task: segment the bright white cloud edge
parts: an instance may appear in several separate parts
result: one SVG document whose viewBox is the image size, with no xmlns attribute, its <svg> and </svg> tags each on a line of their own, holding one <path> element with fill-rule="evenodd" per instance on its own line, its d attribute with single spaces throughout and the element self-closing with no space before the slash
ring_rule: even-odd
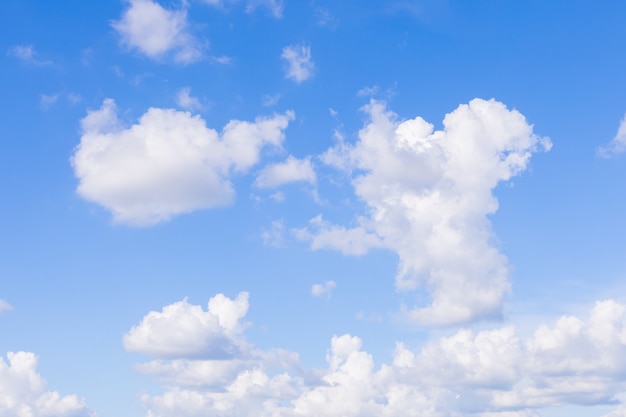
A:
<svg viewBox="0 0 626 417">
<path fill-rule="evenodd" d="M 220 133 L 208 127 L 200 116 L 171 109 L 151 108 L 132 126 L 125 128 L 118 118 L 115 102 L 107 98 L 100 109 L 91 111 L 81 120 L 82 136 L 71 160 L 78 182 L 77 193 L 85 199 L 101 205 L 112 212 L 115 222 L 138 226 L 152 225 L 169 219 L 174 216 L 198 210 L 231 204 L 235 194 L 230 178 L 237 174 L 243 174 L 259 162 L 262 149 L 268 147 L 281 147 L 284 139 L 284 131 L 294 116 L 293 112 L 266 117 L 259 117 L 253 122 L 231 120 Z"/>
</svg>

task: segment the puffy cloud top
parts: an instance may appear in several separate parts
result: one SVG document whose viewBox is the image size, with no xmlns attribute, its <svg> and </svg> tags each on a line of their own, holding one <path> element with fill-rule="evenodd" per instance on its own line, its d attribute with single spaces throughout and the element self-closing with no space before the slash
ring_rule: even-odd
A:
<svg viewBox="0 0 626 417">
<path fill-rule="evenodd" d="M 269 146 L 280 147 L 284 138 L 284 131 L 294 115 L 290 112 L 249 122 L 233 120 L 226 125 L 221 133 L 207 127 L 200 117 L 172 109 L 150 108 L 135 125 L 124 129 L 118 119 L 114 100 L 106 99 L 99 110 L 91 111 L 81 122 L 83 134 L 72 158 L 72 164 L 79 183 L 77 190 L 82 197 L 105 207 L 111 211 L 116 221 L 133 225 L 148 225 L 160 222 L 182 213 L 229 204 L 235 195 L 229 179 L 234 173 L 245 173 L 259 161 L 262 148 Z"/>
<path fill-rule="evenodd" d="M 348 254 L 363 254 L 370 247 L 386 247 L 398 253 L 400 261 L 396 284 L 399 289 L 408 290 L 422 285 L 430 291 L 431 305 L 407 311 L 408 318 L 423 324 L 447 324 L 465 322 L 498 314 L 502 306 L 503 296 L 509 289 L 507 260 L 492 244 L 491 226 L 487 216 L 496 212 L 498 203 L 492 192 L 496 186 L 525 170 L 533 152 L 550 148 L 550 142 L 535 135 L 522 114 L 494 100 L 475 99 L 444 116 L 443 130 L 437 131 L 421 117 L 399 122 L 395 114 L 387 110 L 384 103 L 373 100 L 364 108 L 371 120 L 359 133 L 359 140 L 353 145 L 342 142 L 325 152 L 322 159 L 328 164 L 352 173 L 352 183 L 356 193 L 368 206 L 367 216 L 358 218 L 358 227 L 349 229 L 322 222 L 320 217 L 313 220 L 310 230 L 298 230 L 299 237 L 310 239 L 312 249 L 333 248 Z"/>
</svg>

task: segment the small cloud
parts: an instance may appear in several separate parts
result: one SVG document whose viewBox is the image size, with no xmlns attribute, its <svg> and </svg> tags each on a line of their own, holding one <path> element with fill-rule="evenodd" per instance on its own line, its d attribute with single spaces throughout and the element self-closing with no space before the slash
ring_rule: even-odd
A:
<svg viewBox="0 0 626 417">
<path fill-rule="evenodd" d="M 273 106 L 277 104 L 281 97 L 281 95 L 277 93 L 272 95 L 267 94 L 262 97 L 262 105 L 268 107 L 269 107 Z"/>
<path fill-rule="evenodd" d="M 598 155 L 604 158 L 609 158 L 625 152 L 626 152 L 626 113 L 621 121 L 618 131 L 616 135 L 611 142 L 604 146 L 598 149 Z"/>
<path fill-rule="evenodd" d="M 77 104 L 82 101 L 82 97 L 78 94 L 74 93 L 68 93 L 67 95 L 67 99 L 70 104 L 73 105 Z"/>
<path fill-rule="evenodd" d="M 285 162 L 268 165 L 259 174 L 255 181 L 255 186 L 259 188 L 275 188 L 289 183 L 298 182 L 307 182 L 312 184 L 316 182 L 316 176 L 313 167 L 309 158 L 299 160 L 290 155 Z"/>
<path fill-rule="evenodd" d="M 337 17 L 332 14 L 328 9 L 321 7 L 315 7 L 314 14 L 317 21 L 317 25 L 322 27 L 326 27 L 332 30 L 336 29 L 338 25 L 338 21 Z"/>
<path fill-rule="evenodd" d="M 246 10 L 249 14 L 255 10 L 260 7 L 266 8 L 271 15 L 275 18 L 278 19 L 282 18 L 284 10 L 284 4 L 283 0 L 249 0 Z"/>
<path fill-rule="evenodd" d="M 60 94 L 49 95 L 41 94 L 40 99 L 40 105 L 42 109 L 46 110 L 58 101 L 59 95 Z"/>
<path fill-rule="evenodd" d="M 322 284 L 314 284 L 311 288 L 311 294 L 316 297 L 327 296 L 329 299 L 331 295 L 333 290 L 336 286 L 336 283 L 333 281 L 327 281 L 326 283 Z"/>
<path fill-rule="evenodd" d="M 204 107 L 200 102 L 198 98 L 191 96 L 190 91 L 191 91 L 190 87 L 184 87 L 179 90 L 177 94 L 176 101 L 177 105 L 182 108 L 193 111 L 194 110 L 202 110 Z"/>
<path fill-rule="evenodd" d="M 271 223 L 271 226 L 267 229 L 262 229 L 261 237 L 265 246 L 273 247 L 277 248 L 284 247 L 285 241 L 285 228 L 283 220 L 276 220 Z"/>
<path fill-rule="evenodd" d="M 120 20 L 112 22 L 112 26 L 118 33 L 123 44 L 129 48 L 137 50 L 152 59 L 158 60 L 171 53 L 175 62 L 187 64 L 200 60 L 203 54 L 198 42 L 188 31 L 187 9 L 172 10 L 166 9 L 151 0 L 130 0 L 128 9 L 124 11 Z"/>
<path fill-rule="evenodd" d="M 362 97 L 371 97 L 376 95 L 379 91 L 379 87 L 377 86 L 366 86 L 362 88 L 357 92 L 357 96 Z"/>
<path fill-rule="evenodd" d="M 288 67 L 285 76 L 299 84 L 313 76 L 316 67 L 311 59 L 311 51 L 309 46 L 301 45 L 292 45 L 284 48 L 282 52 L 281 58 L 287 61 Z"/>
<path fill-rule="evenodd" d="M 329 108 L 329 113 L 332 117 L 336 118 L 338 115 L 339 114 L 338 111 L 332 108 Z"/>
<path fill-rule="evenodd" d="M 284 192 L 278 191 L 272 194 L 268 197 L 278 203 L 281 203 L 285 201 L 286 199 Z"/>
<path fill-rule="evenodd" d="M 224 55 L 222 56 L 212 56 L 210 59 L 212 62 L 223 65 L 228 65 L 232 64 L 233 60 L 233 58 L 229 56 Z"/>
<path fill-rule="evenodd" d="M 52 61 L 46 60 L 39 60 L 37 57 L 37 53 L 32 45 L 15 45 L 8 49 L 7 54 L 16 58 L 26 63 L 39 66 L 49 66 L 53 65 Z"/>
<path fill-rule="evenodd" d="M 363 321 L 379 323 L 383 321 L 383 318 L 381 314 L 377 313 L 366 313 L 363 311 L 359 311 L 355 316 L 356 320 Z"/>
<path fill-rule="evenodd" d="M 0 314 L 1 314 L 6 311 L 12 310 L 13 308 L 9 303 L 1 299 L 0 300 Z"/>
</svg>

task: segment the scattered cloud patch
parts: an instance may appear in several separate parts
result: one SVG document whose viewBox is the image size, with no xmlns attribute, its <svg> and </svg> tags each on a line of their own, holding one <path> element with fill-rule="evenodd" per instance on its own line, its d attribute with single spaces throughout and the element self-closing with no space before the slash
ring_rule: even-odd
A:
<svg viewBox="0 0 626 417">
<path fill-rule="evenodd" d="M 12 305 L 5 301 L 1 299 L 0 300 L 0 314 L 2 314 L 2 313 L 13 309 Z"/>
<path fill-rule="evenodd" d="M 336 286 L 335 282 L 331 280 L 326 282 L 322 284 L 314 284 L 311 289 L 311 294 L 316 297 L 320 297 L 325 296 L 330 297 L 332 293 L 332 292 Z"/>
<path fill-rule="evenodd" d="M 246 10 L 249 14 L 258 8 L 265 8 L 274 18 L 279 19 L 283 17 L 284 7 L 284 0 L 249 0 Z"/>
<path fill-rule="evenodd" d="M 187 13 L 186 9 L 170 10 L 151 0 L 129 0 L 129 6 L 123 13 L 120 20 L 112 22 L 112 26 L 119 34 L 122 44 L 129 48 L 134 49 L 152 59 L 163 59 L 167 54 L 172 53 L 175 62 L 187 64 L 201 59 L 203 54 L 199 43 L 188 31 Z"/>
<path fill-rule="evenodd" d="M 41 94 L 40 99 L 40 104 L 41 108 L 45 110 L 47 109 L 57 102 L 59 98 L 59 94 L 49 95 Z"/>
<path fill-rule="evenodd" d="M 609 158 L 616 155 L 626 152 L 626 114 L 621 122 L 616 135 L 610 143 L 605 146 L 598 149 L 598 154 L 605 158 Z"/>
<path fill-rule="evenodd" d="M 308 228 L 297 230 L 297 236 L 310 240 L 312 249 L 332 248 L 347 254 L 363 255 L 368 249 L 384 247 L 397 252 L 400 261 L 395 285 L 401 290 L 411 290 L 420 287 L 427 288 L 431 297 L 430 305 L 406 310 L 407 317 L 420 324 L 439 325 L 467 322 L 500 314 L 504 296 L 510 289 L 507 260 L 492 243 L 493 234 L 488 216 L 496 212 L 498 203 L 492 192 L 497 185 L 525 171 L 533 152 L 550 149 L 550 141 L 537 136 L 522 114 L 494 100 L 475 99 L 444 116 L 443 129 L 435 132 L 432 125 L 421 118 L 400 121 L 382 102 L 372 100 L 364 109 L 371 119 L 360 132 L 358 142 L 352 145 L 341 141 L 322 156 L 322 161 L 350 174 L 356 195 L 368 205 L 367 215 L 357 218 L 356 228 L 328 224 L 319 217 L 313 220 Z"/>
<path fill-rule="evenodd" d="M 274 94 L 267 94 L 263 96 L 261 101 L 263 106 L 270 107 L 271 107 L 277 104 L 281 97 L 282 96 L 278 93 Z"/>
<path fill-rule="evenodd" d="M 272 164 L 264 167 L 255 180 L 255 186 L 261 188 L 275 188 L 287 184 L 295 182 L 304 182 L 312 184 L 316 183 L 316 176 L 309 157 L 301 160 L 289 155 L 287 160 L 281 163 Z"/>
<path fill-rule="evenodd" d="M 55 391 L 46 391 L 46 382 L 37 371 L 38 360 L 35 354 L 28 352 L 7 352 L 8 363 L 0 356 L 0 415 L 4 416 L 31 417 L 45 417 L 49 416 L 68 417 L 95 417 L 95 413 L 89 409 L 83 400 L 75 395 L 62 395 Z"/>
<path fill-rule="evenodd" d="M 380 89 L 379 86 L 365 86 L 358 91 L 357 94 L 358 97 L 371 97 L 377 95 Z"/>
<path fill-rule="evenodd" d="M 283 247 L 285 244 L 285 239 L 286 231 L 283 220 L 273 220 L 269 228 L 262 229 L 261 237 L 265 246 L 274 247 Z"/>
<path fill-rule="evenodd" d="M 53 62 L 48 60 L 41 60 L 37 58 L 38 55 L 33 45 L 16 45 L 8 48 L 7 54 L 16 58 L 24 62 L 32 65 L 41 66 L 49 66 L 53 65 Z"/>
<path fill-rule="evenodd" d="M 84 199 L 101 205 L 112 212 L 115 221 L 131 225 L 149 225 L 168 220 L 175 215 L 230 204 L 236 194 L 230 181 L 231 176 L 244 173 L 259 162 L 261 149 L 268 146 L 280 147 L 284 139 L 284 131 L 295 115 L 291 112 L 270 117 L 259 117 L 253 122 L 231 120 L 220 133 L 207 127 L 203 118 L 171 109 L 151 108 L 131 127 L 125 128 L 118 118 L 115 102 L 107 98 L 100 109 L 91 111 L 81 120 L 82 132 L 81 140 L 70 160 L 79 181 L 77 192 Z"/>
<path fill-rule="evenodd" d="M 177 93 L 176 100 L 177 105 L 182 108 L 188 110 L 192 111 L 197 110 L 202 110 L 204 107 L 200 102 L 198 98 L 191 96 L 191 91 L 190 87 L 185 87 L 180 89 Z"/>
<path fill-rule="evenodd" d="M 293 45 L 283 48 L 281 58 L 286 61 L 288 65 L 285 77 L 299 84 L 313 76 L 315 70 L 315 66 L 311 58 L 311 53 L 310 46 L 300 45 Z"/>
</svg>

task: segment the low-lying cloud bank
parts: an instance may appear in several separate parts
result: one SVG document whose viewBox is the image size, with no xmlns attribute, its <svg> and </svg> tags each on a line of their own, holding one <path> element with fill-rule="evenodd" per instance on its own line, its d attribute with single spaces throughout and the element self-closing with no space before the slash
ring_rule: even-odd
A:
<svg viewBox="0 0 626 417">
<path fill-rule="evenodd" d="M 245 340 L 242 333 L 248 298 L 243 292 L 234 301 L 220 294 L 210 300 L 208 310 L 188 305 L 181 311 L 179 302 L 166 307 L 160 312 L 151 312 L 124 337 L 127 348 L 129 339 L 151 340 L 151 347 L 133 349 L 155 357 L 153 361 L 138 365 L 137 370 L 158 377 L 166 388 L 162 395 L 144 395 L 142 399 L 151 417 L 179 417 L 212 416 L 349 417 L 412 416 L 433 417 L 473 415 L 483 417 L 538 416 L 537 409 L 553 406 L 614 404 L 626 390 L 626 306 L 613 300 L 597 302 L 585 319 L 565 315 L 550 325 L 541 325 L 527 338 L 520 337 L 513 325 L 480 331 L 462 329 L 449 336 L 431 341 L 415 352 L 398 341 L 391 363 L 376 367 L 374 359 L 363 347 L 360 338 L 347 334 L 333 337 L 326 358 L 328 366 L 322 370 L 304 369 L 299 363 L 297 354 L 282 350 L 260 351 Z M 176 344 L 197 347 L 178 354 L 172 354 L 172 338 Z M 181 329 L 175 336 L 168 325 L 150 325 L 157 318 Z M 233 329 L 237 329 L 239 349 L 233 350 Z M 237 352 L 226 358 L 214 352 Z M 198 324 L 202 315 L 205 324 Z M 229 318 L 222 325 L 221 317 Z"/>
</svg>

